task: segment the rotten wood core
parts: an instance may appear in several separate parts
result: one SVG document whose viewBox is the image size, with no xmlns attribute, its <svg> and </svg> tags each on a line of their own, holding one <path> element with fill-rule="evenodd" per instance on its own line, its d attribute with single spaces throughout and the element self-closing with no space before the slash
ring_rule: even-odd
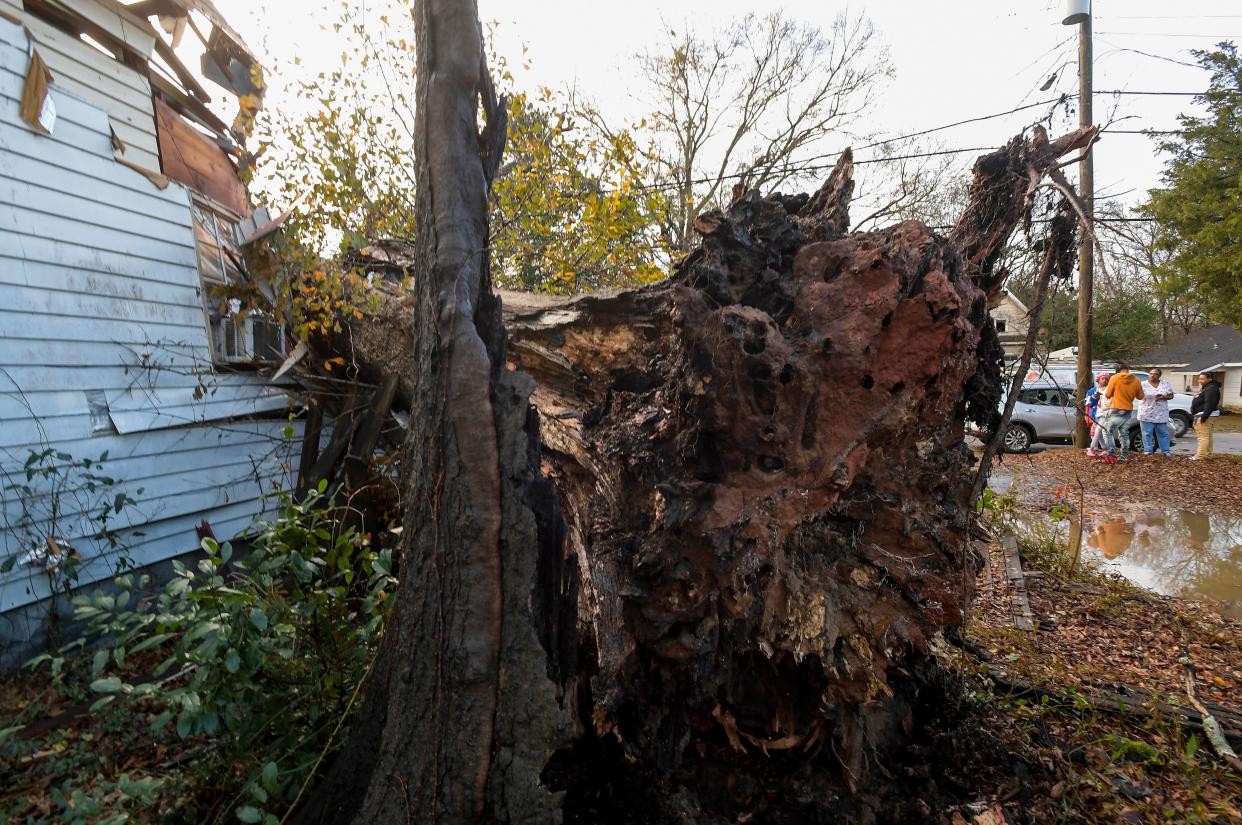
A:
<svg viewBox="0 0 1242 825">
<path fill-rule="evenodd" d="M 959 624 L 980 562 L 970 551 L 973 459 L 963 440 L 963 421 L 997 425 L 1002 352 L 987 308 L 1005 281 L 996 265 L 1003 245 L 1028 211 L 1041 178 L 1068 152 L 1091 145 L 1098 131 L 1090 127 L 1050 142 L 1040 128 L 976 162 L 969 206 L 946 238 L 914 220 L 873 232 L 847 234 L 852 162 L 848 152 L 814 196 L 740 193 L 726 210 L 706 213 L 694 223 L 703 240 L 666 282 L 648 288 L 567 299 L 502 293 L 508 348 L 485 347 L 534 382 L 540 477 L 552 487 L 535 505 L 540 557 L 521 615 L 539 631 L 547 673 L 577 725 L 575 750 L 585 742 L 618 743 L 628 759 L 645 767 L 651 793 L 703 811 L 720 808 L 732 790 L 686 784 L 706 759 L 761 773 L 773 752 L 836 764 L 843 783 L 855 790 L 904 738 L 934 667 L 928 639 Z M 429 325 L 457 336 L 472 328 L 456 293 L 439 293 L 440 318 L 428 317 L 424 292 L 448 276 L 399 242 L 386 242 L 361 260 L 369 269 L 398 276 L 417 273 L 413 306 L 394 289 L 380 310 L 336 343 L 372 382 L 396 371 L 398 406 L 437 417 L 478 442 L 457 445 L 468 485 L 455 511 L 417 509 L 441 521 L 496 497 L 494 442 L 506 436 L 485 429 L 499 391 L 478 395 L 489 379 L 482 360 L 467 368 L 419 343 Z M 511 628 L 512 616 L 494 612 L 496 593 L 466 609 L 489 635 L 484 648 L 462 647 L 481 685 L 497 677 L 491 628 Z M 589 778 L 562 762 L 544 781 L 570 794 L 566 812 Z M 493 581 L 493 563 L 462 557 L 458 575 Z M 411 548 L 436 578 L 453 572 L 416 542 Z M 506 524 L 487 519 L 474 528 L 490 543 L 497 530 L 512 550 Z M 495 730 L 460 732 L 481 746 Z M 454 478 L 441 468 L 422 466 L 424 478 Z M 446 385 L 458 413 L 436 400 Z M 473 317 L 486 318 L 488 302 L 481 294 Z M 459 352 L 480 352 L 478 344 L 462 340 Z M 440 529 L 421 525 L 426 543 Z M 515 683 L 501 680 L 500 701 Z"/>
</svg>

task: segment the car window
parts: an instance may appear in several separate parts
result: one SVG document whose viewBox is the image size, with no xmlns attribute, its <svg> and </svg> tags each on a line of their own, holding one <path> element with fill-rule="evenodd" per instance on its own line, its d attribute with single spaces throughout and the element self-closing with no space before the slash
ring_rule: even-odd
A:
<svg viewBox="0 0 1242 825">
<path fill-rule="evenodd" d="M 1064 402 L 1063 393 L 1055 388 L 1039 388 L 1024 389 L 1019 396 L 1019 401 L 1029 404 L 1044 406 L 1061 406 Z"/>
</svg>

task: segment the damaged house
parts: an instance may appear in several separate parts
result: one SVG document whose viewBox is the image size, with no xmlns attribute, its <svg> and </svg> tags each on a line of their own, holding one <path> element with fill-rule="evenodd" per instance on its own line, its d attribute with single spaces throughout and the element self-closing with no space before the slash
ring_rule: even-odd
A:
<svg viewBox="0 0 1242 825">
<path fill-rule="evenodd" d="M 0 474 L 3 520 L 0 524 L 0 655 L 10 661 L 44 634 L 50 597 L 111 577 L 120 569 L 156 564 L 194 550 L 203 534 L 225 539 L 241 534 L 271 501 L 264 494 L 295 483 L 301 423 L 291 418 L 289 396 L 270 381 L 286 347 L 284 331 L 270 319 L 238 313 L 212 289 L 244 275 L 240 246 L 269 227 L 265 210 L 255 210 L 237 171 L 263 89 L 261 71 L 247 47 L 208 0 L 0 0 Z M 192 72 L 177 55 L 190 37 L 202 46 L 201 66 Z M 237 115 L 229 124 L 209 107 L 214 97 L 236 103 Z"/>
</svg>

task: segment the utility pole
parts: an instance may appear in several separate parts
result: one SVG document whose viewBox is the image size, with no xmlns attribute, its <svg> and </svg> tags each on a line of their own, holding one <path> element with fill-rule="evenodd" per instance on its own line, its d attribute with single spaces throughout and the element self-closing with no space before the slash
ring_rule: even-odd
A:
<svg viewBox="0 0 1242 825">
<path fill-rule="evenodd" d="M 1075 446 L 1081 449 L 1089 445 L 1088 428 L 1083 402 L 1092 384 L 1093 286 L 1094 263 L 1093 242 L 1089 226 L 1084 223 L 1080 228 L 1077 344 Z M 1092 22 L 1090 0 L 1067 0 L 1064 25 L 1078 24 L 1079 28 L 1079 98 L 1080 126 L 1092 126 Z M 1092 147 L 1083 148 L 1079 168 L 1079 194 L 1085 207 L 1086 215 L 1093 220 L 1093 204 L 1094 196 Z"/>
</svg>

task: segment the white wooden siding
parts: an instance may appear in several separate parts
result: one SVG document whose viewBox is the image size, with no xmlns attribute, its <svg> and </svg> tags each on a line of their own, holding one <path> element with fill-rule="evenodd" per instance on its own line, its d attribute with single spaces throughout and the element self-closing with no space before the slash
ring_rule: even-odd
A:
<svg viewBox="0 0 1242 825">
<path fill-rule="evenodd" d="M 1233 367 L 1225 369 L 1225 376 L 1222 385 L 1222 404 L 1232 407 L 1242 407 L 1242 368 Z"/>
<path fill-rule="evenodd" d="M 89 511 L 121 492 L 133 500 L 108 526 L 120 531 L 128 560 L 137 565 L 154 563 L 196 548 L 195 526 L 205 519 L 222 540 L 244 531 L 269 504 L 273 487 L 289 488 L 296 473 L 296 448 L 284 433 L 286 420 L 245 420 L 253 413 L 287 409 L 288 399 L 253 373 L 213 373 L 200 293 L 188 191 L 174 183 L 164 190 L 112 158 L 108 111 L 53 86 L 58 119 L 53 136 L 38 135 L 18 117 L 18 102 L 28 60 L 23 29 L 0 19 L 0 564 L 23 557 L 34 538 L 54 533 L 81 554 L 80 584 L 111 576 L 120 557 L 116 548 L 90 537 L 99 530 Z M 26 479 L 26 459 L 47 449 L 80 459 L 107 457 L 100 472 L 118 483 L 92 493 L 81 470 L 64 470 L 57 492 L 49 480 Z M 42 569 L 16 564 L 0 572 L 0 614 L 46 597 L 49 581 Z M 57 501 L 55 529 L 50 515 Z"/>
<path fill-rule="evenodd" d="M 95 25 L 106 31 L 112 36 L 143 56 L 149 58 L 154 46 L 154 32 L 147 21 L 136 16 L 125 9 L 120 3 L 113 0 L 70 0 L 66 5 Z"/>
<path fill-rule="evenodd" d="M 53 76 L 53 86 L 68 92 L 106 112 L 112 127 L 126 146 L 125 157 L 140 166 L 159 172 L 160 166 L 150 85 L 147 78 L 91 45 L 60 30 L 31 14 L 23 14 L 23 19 Z"/>
</svg>

